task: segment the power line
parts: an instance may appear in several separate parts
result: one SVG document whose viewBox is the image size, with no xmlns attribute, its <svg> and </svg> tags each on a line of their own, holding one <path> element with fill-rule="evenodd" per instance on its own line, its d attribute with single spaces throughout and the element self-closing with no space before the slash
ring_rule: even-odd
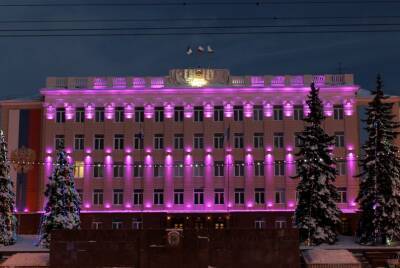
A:
<svg viewBox="0 0 400 268">
<path fill-rule="evenodd" d="M 285 20 L 334 20 L 341 19 L 345 20 L 362 19 L 399 19 L 400 16 L 309 16 L 311 17 L 304 16 L 282 17 L 276 16 L 271 17 L 214 17 L 216 18 L 208 17 L 178 18 L 133 18 L 117 19 L 113 18 L 109 19 L 36 19 L 14 20 L 0 20 L 0 23 L 68 23 L 91 22 L 157 22 L 162 22 L 187 21 L 255 21 L 270 20 L 274 21 Z"/>
<path fill-rule="evenodd" d="M 349 24 L 297 24 L 275 25 L 233 25 L 211 26 L 178 26 L 156 27 L 120 27 L 98 28 L 42 28 L 32 29 L 34 28 L 26 29 L 0 29 L 0 32 L 54 32 L 77 31 L 125 31 L 132 30 L 136 31 L 147 30 L 194 30 L 217 29 L 221 30 L 230 29 L 249 29 L 272 28 L 294 28 L 335 27 L 366 27 L 389 26 L 400 26 L 400 23 L 351 23 Z"/>
<path fill-rule="evenodd" d="M 222 36 L 231 35 L 252 35 L 287 34 L 337 34 L 360 33 L 400 33 L 400 29 L 377 29 L 375 30 L 328 30 L 306 31 L 264 31 L 224 32 L 172 32 L 164 33 L 166 32 L 150 33 L 110 33 L 78 34 L 40 34 L 42 33 L 34 34 L 25 34 L 11 35 L 13 34 L 0 35 L 0 38 L 29 37 L 117 37 L 115 36 L 121 37 L 126 36 L 124 37 L 135 36 L 139 37 L 150 36 L 174 36 L 197 35 L 218 35 Z"/>
<path fill-rule="evenodd" d="M 95 3 L 45 3 L 41 2 L 37 3 L 4 3 L 0 4 L 0 7 L 143 7 L 150 6 L 148 7 L 161 6 L 223 6 L 230 5 L 241 6 L 286 5 L 337 5 L 360 4 L 400 4 L 400 0 L 360 0 L 362 1 L 346 0 L 339 1 L 331 0 L 302 0 L 300 1 L 201 1 L 194 1 L 156 2 L 118 3 L 104 3 L 99 2 Z"/>
</svg>

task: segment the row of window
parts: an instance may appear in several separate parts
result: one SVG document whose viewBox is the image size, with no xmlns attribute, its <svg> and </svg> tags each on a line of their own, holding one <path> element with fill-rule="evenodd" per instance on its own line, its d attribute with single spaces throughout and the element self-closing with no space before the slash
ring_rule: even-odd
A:
<svg viewBox="0 0 400 268">
<path fill-rule="evenodd" d="M 194 122 L 203 122 L 204 118 L 204 108 L 201 106 L 195 106 L 193 109 L 193 118 Z M 255 105 L 252 112 L 252 119 L 258 121 L 263 120 L 264 116 L 263 106 Z M 233 106 L 233 121 L 243 121 L 244 115 L 244 111 L 243 106 Z M 293 108 L 293 120 L 303 120 L 304 116 L 304 109 L 302 105 L 295 105 Z M 218 122 L 224 120 L 224 106 L 214 106 L 213 119 Z M 96 107 L 94 113 L 94 118 L 95 122 L 104 122 L 105 118 L 105 107 Z M 115 122 L 124 122 L 125 118 L 125 112 L 124 107 L 116 107 L 114 111 L 114 118 Z M 165 117 L 164 107 L 154 107 L 154 118 L 155 122 L 163 122 Z M 273 108 L 273 116 L 274 120 L 283 120 L 284 116 L 284 108 L 280 105 L 275 105 Z M 342 105 L 337 105 L 333 107 L 333 118 L 336 120 L 343 120 L 344 116 L 344 110 Z M 174 122 L 184 122 L 184 107 L 174 107 Z M 144 122 L 145 115 L 145 111 L 144 107 L 136 107 L 134 112 L 135 114 L 135 122 Z M 84 107 L 78 107 L 75 111 L 75 122 L 85 122 L 85 111 Z M 65 108 L 56 108 L 56 122 L 61 123 L 65 123 Z"/>
<path fill-rule="evenodd" d="M 229 134 L 219 133 L 215 133 L 213 137 L 213 144 L 215 149 L 220 149 L 224 148 L 225 139 L 229 140 Z M 115 134 L 113 140 L 113 148 L 116 150 L 124 150 L 125 139 L 123 134 Z M 204 135 L 200 133 L 193 135 L 193 149 L 204 149 Z M 244 133 L 234 133 L 233 138 L 233 147 L 239 149 L 244 148 Z M 264 133 L 253 133 L 253 148 L 264 148 Z M 153 137 L 153 145 L 154 149 L 164 149 L 165 139 L 163 134 L 155 134 Z M 273 134 L 273 140 L 274 148 L 284 148 L 284 133 L 278 132 Z M 80 150 L 84 150 L 85 136 L 81 134 L 74 135 L 74 149 L 78 151 Z M 104 150 L 105 137 L 101 134 L 96 134 L 94 137 L 94 150 Z M 184 149 L 184 134 L 174 134 L 173 141 L 174 149 Z M 144 145 L 144 139 L 143 134 L 135 134 L 133 144 L 135 149 L 142 150 Z M 344 132 L 335 132 L 334 134 L 336 147 L 345 147 L 345 139 Z M 56 148 L 65 144 L 65 135 L 55 135 L 55 144 Z M 295 146 L 297 147 L 302 145 L 302 141 L 299 137 L 300 133 L 295 133 Z"/>
<path fill-rule="evenodd" d="M 235 188 L 233 198 L 235 204 L 241 205 L 245 204 L 245 189 L 241 188 Z M 254 198 L 253 200 L 255 204 L 265 204 L 265 188 L 254 188 Z M 225 192 L 223 188 L 214 189 L 214 205 L 221 205 L 225 204 Z M 164 189 L 153 189 L 153 205 L 164 205 Z M 194 189 L 192 200 L 194 205 L 204 205 L 204 189 Z M 123 205 L 124 201 L 124 194 L 123 189 L 113 189 L 113 205 Z M 93 205 L 103 205 L 104 193 L 102 189 L 94 189 L 93 192 L 92 201 Z M 277 204 L 286 204 L 286 193 L 285 189 L 277 189 L 274 193 L 274 202 Z M 175 205 L 184 205 L 184 189 L 174 189 L 173 200 Z M 143 205 L 143 189 L 135 189 L 133 193 L 133 200 L 132 198 L 133 205 Z M 347 188 L 338 188 L 339 197 L 337 201 L 339 203 L 347 203 Z M 81 196 L 83 191 L 79 190 L 79 192 Z"/>
<path fill-rule="evenodd" d="M 205 166 L 203 161 L 197 161 L 191 165 L 193 177 L 204 177 Z M 233 177 L 241 177 L 245 176 L 245 170 L 246 166 L 244 161 L 235 161 L 233 165 Z M 213 173 L 215 177 L 225 177 L 225 166 L 223 161 L 214 161 L 213 167 L 214 166 Z M 252 171 L 254 176 L 264 176 L 265 172 L 265 168 L 264 161 L 254 161 Z M 183 177 L 185 167 L 183 161 L 175 161 L 173 165 L 173 177 Z M 124 178 L 124 164 L 121 162 L 115 162 L 113 165 L 113 178 Z M 285 165 L 284 161 L 276 160 L 273 165 L 274 169 L 274 176 L 285 176 Z M 93 178 L 100 178 L 104 177 L 104 163 L 100 162 L 95 162 L 93 166 Z M 143 162 L 134 162 L 133 169 L 133 176 L 139 178 L 143 178 L 144 170 Z M 75 178 L 84 178 L 84 162 L 76 161 L 74 168 L 74 172 Z M 164 172 L 165 166 L 162 164 L 156 164 L 152 166 L 153 170 L 153 177 L 160 178 L 164 177 Z M 336 167 L 338 176 L 346 175 L 346 162 L 337 162 Z"/>
<path fill-rule="evenodd" d="M 265 218 L 259 218 L 254 221 L 254 229 L 266 229 L 266 222 Z M 141 218 L 133 218 L 131 228 L 134 230 L 138 230 L 143 228 L 143 222 Z M 287 228 L 287 221 L 284 219 L 279 219 L 274 221 L 274 227 L 279 229 Z M 119 229 L 123 229 L 123 221 L 118 219 L 112 220 L 111 229 L 117 230 Z M 205 229 L 205 223 L 200 220 L 196 220 L 193 224 L 194 229 Z M 103 221 L 93 221 L 91 225 L 91 229 L 103 229 Z M 212 223 L 215 229 L 224 229 L 226 223 L 222 221 Z M 185 224 L 181 223 L 174 223 L 172 227 L 176 229 L 183 229 Z"/>
</svg>

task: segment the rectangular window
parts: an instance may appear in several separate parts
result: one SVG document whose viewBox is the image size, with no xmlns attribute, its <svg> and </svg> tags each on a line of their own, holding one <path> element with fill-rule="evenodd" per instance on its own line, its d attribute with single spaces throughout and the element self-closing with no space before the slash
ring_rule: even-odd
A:
<svg viewBox="0 0 400 268">
<path fill-rule="evenodd" d="M 56 122 L 59 123 L 65 123 L 65 108 L 57 108 L 56 111 Z"/>
<path fill-rule="evenodd" d="M 123 190 L 121 189 L 114 189 L 113 192 L 113 204 L 116 205 L 122 205 L 123 203 Z"/>
<path fill-rule="evenodd" d="M 335 146 L 338 147 L 344 147 L 345 145 L 345 141 L 344 132 L 335 132 Z"/>
<path fill-rule="evenodd" d="M 284 176 L 285 174 L 285 170 L 284 161 L 279 160 L 275 160 L 277 161 L 274 161 L 274 175 L 277 176 Z"/>
<path fill-rule="evenodd" d="M 214 176 L 219 177 L 223 177 L 224 175 L 224 162 L 222 161 L 214 161 Z"/>
<path fill-rule="evenodd" d="M 196 205 L 200 205 L 204 204 L 204 190 L 202 189 L 194 189 L 194 204 Z"/>
<path fill-rule="evenodd" d="M 174 177 L 183 177 L 184 173 L 184 166 L 182 161 L 175 161 L 174 164 Z"/>
<path fill-rule="evenodd" d="M 275 105 L 277 106 L 273 106 L 274 121 L 275 120 L 283 120 L 283 107 L 279 105 Z"/>
<path fill-rule="evenodd" d="M 78 107 L 77 109 L 76 107 L 75 114 L 75 122 L 80 123 L 86 122 L 85 121 L 85 108 L 83 107 Z"/>
<path fill-rule="evenodd" d="M 234 164 L 234 176 L 236 177 L 240 177 L 244 176 L 244 162 L 242 161 L 235 161 Z"/>
<path fill-rule="evenodd" d="M 336 163 L 337 173 L 339 176 L 343 176 L 346 175 L 346 163 L 345 161 L 341 161 Z"/>
<path fill-rule="evenodd" d="M 132 229 L 135 230 L 139 230 L 143 229 L 143 222 L 141 218 L 133 218 L 132 221 Z"/>
<path fill-rule="evenodd" d="M 134 189 L 133 196 L 133 204 L 136 205 L 142 205 L 143 203 L 143 189 Z"/>
<path fill-rule="evenodd" d="M 123 178 L 124 174 L 124 171 L 123 162 L 114 162 L 113 167 L 113 177 L 116 178 Z"/>
<path fill-rule="evenodd" d="M 337 202 L 340 203 L 347 203 L 347 188 L 345 187 L 338 187 L 337 190 L 339 197 L 338 195 L 338 199 Z"/>
<path fill-rule="evenodd" d="M 98 230 L 103 228 L 103 222 L 95 221 L 93 221 L 91 225 L 91 228 L 95 230 Z"/>
<path fill-rule="evenodd" d="M 295 135 L 294 140 L 295 138 L 295 147 L 301 147 L 303 144 L 303 140 L 299 137 L 302 136 L 303 133 L 301 132 L 296 132 Z"/>
<path fill-rule="evenodd" d="M 274 141 L 274 147 L 277 148 L 283 148 L 284 146 L 284 134 L 282 133 L 274 133 L 273 137 Z"/>
<path fill-rule="evenodd" d="M 202 106 L 195 106 L 194 109 L 194 122 L 203 122 L 203 117 L 204 113 L 203 108 Z"/>
<path fill-rule="evenodd" d="M 183 149 L 184 145 L 184 134 L 175 134 L 174 137 L 174 149 Z"/>
<path fill-rule="evenodd" d="M 156 205 L 162 205 L 164 202 L 164 193 L 163 189 L 154 189 L 153 198 L 153 203 Z"/>
<path fill-rule="evenodd" d="M 105 111 L 103 107 L 96 107 L 95 110 L 95 122 L 104 122 L 104 119 Z"/>
<path fill-rule="evenodd" d="M 254 133 L 253 140 L 253 144 L 254 148 L 263 148 L 264 144 L 263 133 Z"/>
<path fill-rule="evenodd" d="M 264 188 L 255 188 L 255 203 L 258 204 L 264 204 L 265 202 L 265 192 Z"/>
<path fill-rule="evenodd" d="M 115 134 L 114 137 L 114 149 L 117 150 L 123 150 L 124 148 L 124 135 L 122 134 Z"/>
<path fill-rule="evenodd" d="M 196 177 L 203 177 L 204 175 L 204 162 L 200 161 L 196 161 L 195 163 L 194 161 L 193 168 L 193 176 Z"/>
<path fill-rule="evenodd" d="M 104 135 L 98 134 L 95 135 L 94 145 L 94 149 L 97 150 L 103 150 L 104 148 Z"/>
<path fill-rule="evenodd" d="M 112 223 L 112 230 L 117 230 L 122 229 L 123 223 L 122 221 L 117 220 L 113 220 Z"/>
<path fill-rule="evenodd" d="M 254 175 L 257 176 L 264 176 L 264 162 L 262 161 L 255 161 L 254 164 Z"/>
<path fill-rule="evenodd" d="M 142 150 L 144 147 L 144 143 L 143 134 L 141 133 L 139 133 L 134 135 L 134 149 L 138 150 Z"/>
<path fill-rule="evenodd" d="M 265 229 L 266 227 L 266 223 L 265 219 L 258 219 L 254 221 L 254 225 L 255 229 Z"/>
<path fill-rule="evenodd" d="M 236 188 L 234 193 L 235 199 L 235 204 L 244 204 L 244 189 L 242 188 Z"/>
<path fill-rule="evenodd" d="M 183 122 L 184 118 L 184 108 L 182 107 L 175 107 L 174 110 L 174 121 L 177 122 Z"/>
<path fill-rule="evenodd" d="M 215 133 L 214 136 L 214 148 L 217 149 L 222 149 L 224 145 L 224 134 L 222 133 Z"/>
<path fill-rule="evenodd" d="M 234 133 L 234 148 L 243 148 L 244 146 L 244 138 L 243 133 Z"/>
<path fill-rule="evenodd" d="M 75 134 L 74 141 L 74 150 L 79 151 L 84 149 L 84 135 L 78 134 L 76 136 Z"/>
<path fill-rule="evenodd" d="M 124 114 L 124 107 L 116 107 L 115 110 L 115 122 L 124 122 L 125 115 Z"/>
<path fill-rule="evenodd" d="M 194 149 L 203 149 L 204 145 L 204 135 L 199 133 L 200 134 L 194 134 L 194 140 L 193 145 Z"/>
<path fill-rule="evenodd" d="M 301 105 L 295 105 L 294 108 L 294 112 L 293 117 L 294 115 L 294 120 L 303 120 L 304 118 L 304 107 Z"/>
<path fill-rule="evenodd" d="M 103 190 L 101 189 L 94 189 L 93 194 L 93 205 L 102 205 L 103 203 Z"/>
<path fill-rule="evenodd" d="M 216 205 L 223 204 L 224 204 L 224 189 L 215 189 L 214 194 L 214 202 Z"/>
<path fill-rule="evenodd" d="M 174 192 L 174 204 L 176 204 L 180 205 L 184 204 L 184 190 L 182 189 L 175 189 Z"/>
<path fill-rule="evenodd" d="M 253 108 L 253 120 L 258 121 L 262 121 L 263 119 L 263 107 L 259 105 L 255 105 Z"/>
<path fill-rule="evenodd" d="M 243 121 L 243 106 L 234 106 L 233 113 L 234 111 L 234 121 Z"/>
<path fill-rule="evenodd" d="M 154 137 L 154 149 L 163 149 L 164 147 L 164 138 L 163 134 L 155 134 Z"/>
<path fill-rule="evenodd" d="M 153 167 L 153 176 L 157 178 L 160 178 L 164 176 L 164 166 L 161 164 L 155 164 Z"/>
<path fill-rule="evenodd" d="M 84 176 L 84 162 L 82 161 L 76 161 L 74 164 L 74 178 L 83 178 Z"/>
<path fill-rule="evenodd" d="M 93 177 L 96 178 L 102 178 L 104 175 L 104 166 L 103 162 L 95 162 L 93 168 Z"/>
<path fill-rule="evenodd" d="M 140 123 L 144 122 L 144 107 L 135 107 L 135 122 Z"/>
<path fill-rule="evenodd" d="M 285 191 L 284 189 L 280 189 L 276 191 L 275 192 L 275 203 L 278 204 L 284 204 L 286 201 L 285 195 Z"/>
<path fill-rule="evenodd" d="M 343 120 L 344 116 L 344 112 L 343 105 L 335 105 L 333 109 L 334 111 L 334 120 Z"/>
<path fill-rule="evenodd" d="M 286 220 L 275 220 L 275 228 L 278 229 L 282 229 L 286 228 L 287 224 Z"/>
<path fill-rule="evenodd" d="M 55 147 L 56 149 L 60 148 L 64 148 L 65 144 L 65 139 L 64 135 L 56 135 L 55 138 Z"/>
<path fill-rule="evenodd" d="M 214 106 L 214 121 L 223 121 L 224 119 L 224 110 L 223 106 Z"/>
<path fill-rule="evenodd" d="M 137 178 L 143 178 L 144 170 L 143 162 L 141 162 L 135 161 L 134 163 L 133 172 L 133 176 Z"/>
<path fill-rule="evenodd" d="M 164 107 L 155 107 L 155 122 L 163 122 L 164 120 Z"/>
</svg>

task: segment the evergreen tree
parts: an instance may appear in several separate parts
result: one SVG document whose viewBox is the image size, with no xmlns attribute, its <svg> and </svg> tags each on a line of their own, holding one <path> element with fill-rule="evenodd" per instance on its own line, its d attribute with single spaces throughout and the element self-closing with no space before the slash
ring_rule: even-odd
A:
<svg viewBox="0 0 400 268">
<path fill-rule="evenodd" d="M 310 92 L 306 102 L 309 107 L 310 112 L 304 119 L 306 125 L 304 130 L 298 137 L 300 140 L 299 152 L 295 155 L 298 157 L 297 174 L 294 178 L 300 178 L 297 188 L 298 196 L 298 204 L 295 213 L 295 224 L 299 229 L 301 242 L 306 242 L 310 245 L 324 243 L 334 243 L 337 237 L 336 228 L 340 221 L 340 212 L 336 205 L 336 201 L 339 197 L 335 186 L 333 185 L 336 175 L 335 163 L 330 154 L 334 138 L 326 134 L 321 125 L 325 117 L 323 113 L 323 106 L 319 96 L 319 88 L 318 90 L 312 82 Z"/>
<path fill-rule="evenodd" d="M 399 176 L 400 164 L 399 152 L 397 147 L 394 142 L 398 134 L 396 130 L 400 125 L 393 120 L 395 116 L 391 113 L 393 104 L 385 101 L 388 97 L 384 95 L 382 80 L 378 74 L 376 90 L 372 90 L 373 99 L 369 104 L 366 110 L 367 116 L 365 129 L 368 133 L 368 138 L 363 147 L 364 154 L 360 164 L 361 170 L 359 175 L 360 179 L 360 187 L 357 199 L 359 204 L 361 213 L 357 235 L 358 243 L 365 244 L 373 244 L 386 243 L 400 236 L 400 180 Z"/>
<path fill-rule="evenodd" d="M 0 244 L 7 245 L 13 245 L 16 241 L 16 218 L 13 214 L 15 205 L 15 195 L 13 191 L 13 183 L 9 175 L 10 167 L 9 162 L 7 156 L 7 145 L 4 134 L 2 130 L 0 130 Z"/>
<path fill-rule="evenodd" d="M 45 195 L 47 199 L 47 203 L 45 207 L 45 211 L 42 217 L 42 221 L 40 229 L 40 239 L 39 244 L 43 247 L 48 247 L 51 239 L 51 230 L 67 229 L 68 230 L 80 228 L 80 200 L 79 195 L 74 186 L 73 168 L 68 162 L 65 152 L 61 147 L 58 151 L 57 161 L 51 177 L 50 177 L 46 187 Z"/>
</svg>

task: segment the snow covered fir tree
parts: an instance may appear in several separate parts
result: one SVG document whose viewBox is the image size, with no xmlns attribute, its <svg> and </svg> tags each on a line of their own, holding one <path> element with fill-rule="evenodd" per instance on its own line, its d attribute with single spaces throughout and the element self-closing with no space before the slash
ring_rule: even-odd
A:
<svg viewBox="0 0 400 268">
<path fill-rule="evenodd" d="M 68 161 L 65 151 L 59 146 L 57 160 L 51 177 L 50 177 L 46 187 L 45 195 L 47 199 L 47 203 L 45 207 L 45 211 L 42 217 L 40 229 L 39 245 L 43 247 L 49 247 L 51 236 L 51 231 L 61 229 L 65 230 L 80 229 L 80 200 L 79 195 L 75 188 L 73 173 L 73 168 Z"/>
<path fill-rule="evenodd" d="M 388 97 L 384 95 L 381 77 L 378 74 L 376 90 L 372 91 L 373 98 L 366 109 L 367 117 L 365 121 L 368 137 L 363 147 L 363 155 L 360 165 L 360 190 L 357 198 L 360 208 L 360 219 L 357 234 L 358 242 L 362 244 L 388 244 L 394 239 L 399 239 L 400 231 L 400 179 L 399 175 L 400 165 L 399 151 L 394 142 L 398 134 L 397 130 L 399 123 L 394 121 L 394 116 L 392 113 L 392 103 L 384 102 Z"/>
<path fill-rule="evenodd" d="M 340 222 L 340 211 L 335 204 L 338 197 L 337 188 L 333 185 L 336 175 L 335 162 L 330 154 L 334 138 L 326 134 L 322 127 L 322 123 L 325 118 L 323 111 L 323 104 L 319 97 L 319 88 L 318 90 L 312 82 L 310 91 L 306 102 L 309 108 L 309 113 L 304 119 L 306 125 L 304 130 L 298 137 L 300 142 L 299 151 L 296 155 L 298 157 L 297 162 L 297 174 L 293 179 L 300 179 L 297 189 L 298 195 L 298 204 L 295 213 L 295 224 L 299 230 L 300 236 L 300 241 L 310 245 L 315 245 L 323 243 L 334 243 L 337 239 L 337 227 Z"/>
<path fill-rule="evenodd" d="M 16 218 L 13 213 L 15 205 L 15 195 L 13 191 L 13 183 L 9 174 L 10 170 L 10 165 L 7 156 L 7 144 L 5 140 L 4 132 L 0 129 L 0 244 L 7 245 L 13 245 L 16 241 L 16 226 L 17 222 Z"/>
</svg>

